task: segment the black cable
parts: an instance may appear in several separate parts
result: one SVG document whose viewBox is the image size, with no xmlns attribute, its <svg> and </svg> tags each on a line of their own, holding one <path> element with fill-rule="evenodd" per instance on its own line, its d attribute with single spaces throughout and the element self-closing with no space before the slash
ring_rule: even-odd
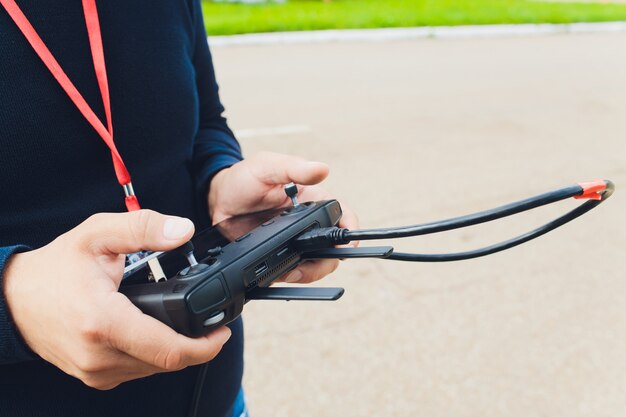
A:
<svg viewBox="0 0 626 417">
<path fill-rule="evenodd" d="M 588 201 L 564 215 L 534 230 L 503 242 L 478 249 L 464 252 L 443 254 L 416 254 L 395 252 L 385 259 L 418 262 L 442 262 L 464 260 L 476 258 L 488 255 L 512 248 L 541 236 L 571 221 L 589 211 L 605 200 L 602 200 L 594 200 Z"/>
<path fill-rule="evenodd" d="M 336 228 L 315 229 L 297 238 L 297 245 L 303 250 L 314 250 L 338 244 L 344 244 L 354 240 L 366 240 L 385 239 L 416 236 L 446 231 L 470 226 L 487 222 L 509 216 L 569 198 L 583 195 L 585 191 L 581 185 L 574 185 L 485 211 L 445 220 L 420 225 L 392 228 L 349 231 L 348 229 Z M 437 254 L 427 254 L 393 253 L 385 259 L 419 262 L 438 262 L 455 261 L 475 258 L 495 253 L 514 247 L 543 235 L 571 221 L 596 207 L 610 197 L 614 190 L 614 186 L 611 181 L 605 180 L 605 189 L 599 192 L 600 199 L 587 201 L 564 215 L 534 230 L 503 242 L 475 250 L 457 253 Z"/>
<path fill-rule="evenodd" d="M 350 241 L 374 240 L 410 237 L 447 231 L 479 224 L 499 219 L 553 203 L 582 194 L 583 188 L 579 185 L 573 185 L 526 199 L 488 210 L 472 214 L 424 224 L 403 227 L 348 231 L 344 234 L 344 238 Z"/>
</svg>

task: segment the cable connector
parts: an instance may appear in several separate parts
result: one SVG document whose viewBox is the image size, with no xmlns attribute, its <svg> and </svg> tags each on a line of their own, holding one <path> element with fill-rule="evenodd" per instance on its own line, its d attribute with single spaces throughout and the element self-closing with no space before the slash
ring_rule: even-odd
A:
<svg viewBox="0 0 626 417">
<path fill-rule="evenodd" d="M 317 228 L 304 233 L 295 239 L 295 245 L 298 250 L 305 252 L 315 251 L 321 249 L 331 248 L 337 245 L 342 245 L 351 242 L 345 236 L 349 229 L 334 227 L 330 228 Z"/>
<path fill-rule="evenodd" d="M 583 199 L 602 200 L 602 196 L 601 192 L 607 189 L 607 182 L 603 180 L 597 180 L 593 181 L 590 181 L 578 183 L 578 184 L 583 190 L 581 194 L 573 197 L 576 199 Z"/>
</svg>

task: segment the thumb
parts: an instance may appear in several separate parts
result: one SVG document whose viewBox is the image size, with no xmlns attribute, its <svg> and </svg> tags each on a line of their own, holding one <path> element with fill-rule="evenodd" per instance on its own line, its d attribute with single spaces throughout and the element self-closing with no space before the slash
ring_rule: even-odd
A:
<svg viewBox="0 0 626 417">
<path fill-rule="evenodd" d="M 256 155 L 254 169 L 256 174 L 264 183 L 272 185 L 285 184 L 292 182 L 304 185 L 310 185 L 317 184 L 324 180 L 329 174 L 329 169 L 327 165 L 321 162 L 308 161 L 302 158 L 293 156 L 270 152 L 264 152 Z"/>
<path fill-rule="evenodd" d="M 145 250 L 161 251 L 170 250 L 180 246 L 189 240 L 194 232 L 194 225 L 189 219 L 173 216 L 167 216 L 151 210 L 139 210 L 134 212 L 124 213 L 104 213 L 93 215 L 75 229 L 79 240 L 89 252 L 100 254 L 125 254 Z"/>
</svg>

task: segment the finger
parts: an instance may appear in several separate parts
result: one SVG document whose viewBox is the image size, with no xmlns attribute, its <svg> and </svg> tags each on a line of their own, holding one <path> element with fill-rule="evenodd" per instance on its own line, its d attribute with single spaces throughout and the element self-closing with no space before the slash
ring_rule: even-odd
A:
<svg viewBox="0 0 626 417">
<path fill-rule="evenodd" d="M 91 253 L 99 253 L 124 254 L 146 249 L 160 251 L 170 250 L 180 246 L 191 238 L 194 232 L 194 225 L 189 219 L 173 216 L 168 216 L 149 210 L 141 210 L 127 213 L 103 213 L 92 216 L 72 231 L 79 235 L 79 239 Z"/>
<path fill-rule="evenodd" d="M 153 371 L 144 370 L 132 371 L 127 371 L 111 370 L 100 373 L 96 375 L 90 375 L 81 377 L 77 376 L 80 379 L 87 385 L 98 390 L 109 390 L 115 388 L 121 384 L 129 381 L 146 377 L 160 373 L 167 372 L 157 368 L 153 368 Z"/>
<path fill-rule="evenodd" d="M 283 154 L 268 152 L 262 152 L 255 157 L 251 166 L 256 177 L 266 184 L 273 185 L 279 185 L 293 182 L 298 184 L 309 185 L 320 183 L 328 176 L 329 170 L 328 166 L 321 162 L 308 161 L 302 158 Z"/>
<path fill-rule="evenodd" d="M 111 389 L 123 382 L 148 376 L 158 373 L 164 372 L 164 370 L 145 363 L 137 359 L 119 351 L 107 351 L 106 363 L 102 363 L 97 367 L 91 367 L 91 369 L 81 369 L 79 368 L 69 373 L 81 380 L 87 385 L 97 389 L 104 390 Z"/>
<path fill-rule="evenodd" d="M 285 276 L 284 281 L 291 283 L 303 283 L 301 284 L 310 283 L 319 280 L 335 271 L 339 264 L 339 261 L 335 260 L 315 260 L 313 261 L 307 261 L 301 264 L 295 269 Z"/>
<path fill-rule="evenodd" d="M 339 222 L 339 227 L 346 228 L 351 230 L 355 230 L 359 229 L 359 221 L 357 216 L 355 212 L 350 209 L 349 207 L 342 203 L 342 213 L 343 211 L 342 217 Z M 346 245 L 342 245 L 342 247 L 356 247 L 359 245 L 359 241 L 351 241 Z"/>
<path fill-rule="evenodd" d="M 211 360 L 218 354 L 222 347 L 230 337 L 231 331 L 226 327 L 219 328 L 205 337 L 191 338 L 181 335 L 157 320 L 144 314 L 134 306 L 120 293 L 114 295 L 125 299 L 118 308 L 112 309 L 113 313 L 109 339 L 112 346 L 117 349 L 148 364 L 166 371 L 172 371 L 181 369 L 187 366 L 205 363 Z"/>
<path fill-rule="evenodd" d="M 352 211 L 349 207 L 344 204 L 346 203 L 341 203 L 342 211 L 342 216 L 339 222 L 339 226 L 345 228 L 352 229 L 350 230 L 355 230 L 359 228 L 359 221 L 357 216 L 354 211 Z"/>
<path fill-rule="evenodd" d="M 163 369 L 148 363 L 142 361 L 121 351 L 114 351 L 109 370 L 103 372 L 103 375 L 109 375 L 113 379 L 117 373 L 118 376 L 146 376 L 163 372 Z"/>
</svg>

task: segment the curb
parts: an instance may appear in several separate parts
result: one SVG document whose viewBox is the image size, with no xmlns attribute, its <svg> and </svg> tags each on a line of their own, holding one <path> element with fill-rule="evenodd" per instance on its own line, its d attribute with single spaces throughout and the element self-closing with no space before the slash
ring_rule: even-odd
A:
<svg viewBox="0 0 626 417">
<path fill-rule="evenodd" d="M 279 32 L 209 37 L 209 43 L 211 47 L 260 45 L 299 44 L 338 42 L 378 42 L 420 39 L 466 39 L 548 35 L 561 34 L 618 33 L 626 33 L 626 22 L 555 24 L 529 24 L 454 26 L 403 28 L 326 30 L 291 32 Z"/>
</svg>

